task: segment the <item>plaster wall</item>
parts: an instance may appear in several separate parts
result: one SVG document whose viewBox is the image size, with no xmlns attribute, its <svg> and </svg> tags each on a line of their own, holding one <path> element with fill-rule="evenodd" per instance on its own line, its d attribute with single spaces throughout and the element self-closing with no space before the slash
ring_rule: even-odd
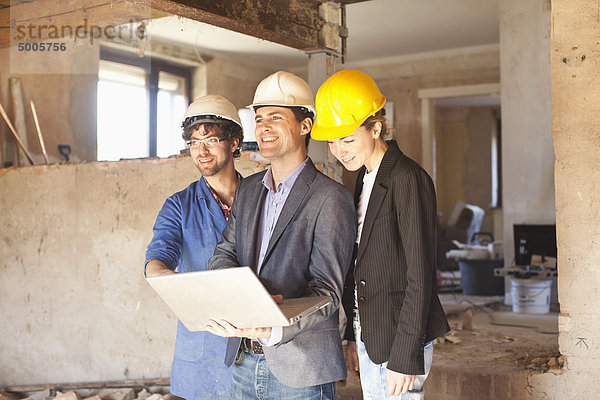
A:
<svg viewBox="0 0 600 400">
<path fill-rule="evenodd" d="M 276 70 L 267 68 L 247 65 L 234 61 L 221 58 L 215 58 L 206 65 L 207 71 L 207 93 L 222 95 L 232 102 L 238 108 L 244 108 L 252 102 L 256 88 L 261 81 Z"/>
<path fill-rule="evenodd" d="M 189 157 L 165 159 L 151 159 L 0 169 L 0 274 L 0 302 L 2 309 L 0 316 L 0 386 L 92 382 L 137 379 L 165 378 L 169 376 L 177 320 L 144 281 L 143 264 L 145 249 L 152 236 L 152 228 L 156 215 L 167 197 L 200 177 Z M 236 166 L 244 177 L 265 167 L 254 162 L 238 161 Z"/>
<path fill-rule="evenodd" d="M 550 93 L 550 0 L 500 0 L 500 37 L 501 71 L 502 165 L 504 244 L 505 261 L 510 264 L 514 258 L 513 224 L 555 224 L 554 178 L 553 174 L 554 158 L 552 135 L 552 109 Z M 510 288 L 508 288 L 505 301 L 510 302 Z"/>
<path fill-rule="evenodd" d="M 541 399 L 567 398 L 572 399 L 597 399 L 600 374 L 600 306 L 597 300 L 600 293 L 600 271 L 597 264 L 600 259 L 600 225 L 598 219 L 600 212 L 600 103 L 598 96 L 600 89 L 600 22 L 597 2 L 581 0 L 552 0 L 552 28 L 550 45 L 552 86 L 553 132 L 556 161 L 555 165 L 556 205 L 559 281 L 558 287 L 561 310 L 559 317 L 559 349 L 566 358 L 566 364 L 561 374 L 546 374 L 530 378 L 529 383 L 532 393 L 532 398 Z"/>
<path fill-rule="evenodd" d="M 452 212 L 455 204 L 459 201 L 465 201 L 465 163 L 467 154 L 469 150 L 469 133 L 465 122 L 468 114 L 468 108 L 458 108 L 436 109 L 436 172 L 437 180 L 436 191 L 438 203 L 438 211 L 442 213 L 439 221 L 445 225 Z"/>
<path fill-rule="evenodd" d="M 466 161 L 465 192 L 465 198 L 469 203 L 478 205 L 486 211 L 486 216 L 490 217 L 489 213 L 491 206 L 491 188 L 492 165 L 491 159 L 492 147 L 492 135 L 496 128 L 496 118 L 495 120 L 493 109 L 489 108 L 480 107 L 471 109 L 465 122 L 469 133 L 469 150 Z"/>
</svg>

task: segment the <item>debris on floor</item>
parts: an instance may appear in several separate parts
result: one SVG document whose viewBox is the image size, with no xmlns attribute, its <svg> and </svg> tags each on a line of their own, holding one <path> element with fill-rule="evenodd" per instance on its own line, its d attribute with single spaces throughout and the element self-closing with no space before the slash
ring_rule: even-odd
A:
<svg viewBox="0 0 600 400">
<path fill-rule="evenodd" d="M 519 366 L 524 366 L 528 370 L 535 371 L 546 372 L 551 369 L 561 369 L 564 365 L 565 357 L 557 353 L 542 356 L 526 353 L 516 361 Z"/>
<path fill-rule="evenodd" d="M 72 390 L 64 393 L 60 391 L 52 391 L 48 389 L 41 391 L 33 392 L 26 395 L 20 395 L 16 393 L 0 392 L 0 400 L 176 400 L 180 398 L 169 393 L 165 394 L 157 393 L 151 393 L 144 388 L 140 389 L 128 388 L 117 388 L 113 389 L 103 389 L 90 392 L 89 389 L 78 391 Z"/>
</svg>

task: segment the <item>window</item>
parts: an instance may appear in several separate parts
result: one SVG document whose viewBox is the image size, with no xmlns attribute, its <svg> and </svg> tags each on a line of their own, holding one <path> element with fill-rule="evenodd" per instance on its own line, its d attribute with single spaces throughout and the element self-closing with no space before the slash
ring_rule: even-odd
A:
<svg viewBox="0 0 600 400">
<path fill-rule="evenodd" d="M 103 49 L 99 69 L 97 112 L 97 160 L 117 160 L 125 158 L 166 157 L 179 153 L 185 147 L 181 135 L 180 120 L 189 102 L 189 71 L 153 60 L 131 58 Z"/>
</svg>

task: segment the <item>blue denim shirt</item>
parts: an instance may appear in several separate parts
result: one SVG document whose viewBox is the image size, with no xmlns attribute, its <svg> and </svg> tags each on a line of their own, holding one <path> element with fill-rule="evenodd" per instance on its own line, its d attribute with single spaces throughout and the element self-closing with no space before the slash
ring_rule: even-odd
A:
<svg viewBox="0 0 600 400">
<path fill-rule="evenodd" d="M 183 190 L 170 196 L 165 202 L 157 217 L 153 230 L 154 236 L 146 251 L 146 263 L 150 260 L 160 260 L 171 269 L 181 273 L 205 270 L 217 244 L 221 239 L 221 234 L 226 225 L 226 221 L 222 211 L 207 186 L 205 180 L 201 178 Z M 204 332 L 189 332 L 179 320 L 171 376 L 171 393 L 186 399 L 217 399 L 228 398 L 232 372 L 232 368 L 227 368 L 223 362 L 225 354 L 227 339 Z"/>
</svg>

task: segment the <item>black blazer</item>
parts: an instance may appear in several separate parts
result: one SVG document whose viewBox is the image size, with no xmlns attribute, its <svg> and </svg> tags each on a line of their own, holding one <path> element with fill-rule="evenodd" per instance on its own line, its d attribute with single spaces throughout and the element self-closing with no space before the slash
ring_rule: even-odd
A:
<svg viewBox="0 0 600 400">
<path fill-rule="evenodd" d="M 345 338 L 354 341 L 351 319 L 354 302 L 354 283 L 356 282 L 359 312 L 363 341 L 370 359 L 377 364 L 387 362 L 390 370 L 413 375 L 424 374 L 423 345 L 449 331 L 449 326 L 437 294 L 436 281 L 436 197 L 433 183 L 426 171 L 400 151 L 395 141 L 390 141 L 378 171 L 370 198 L 357 251 L 354 271 L 350 269 L 344 289 L 343 304 L 349 318 Z M 364 166 L 358 175 L 355 193 L 355 205 L 360 197 L 365 170 Z"/>
</svg>

